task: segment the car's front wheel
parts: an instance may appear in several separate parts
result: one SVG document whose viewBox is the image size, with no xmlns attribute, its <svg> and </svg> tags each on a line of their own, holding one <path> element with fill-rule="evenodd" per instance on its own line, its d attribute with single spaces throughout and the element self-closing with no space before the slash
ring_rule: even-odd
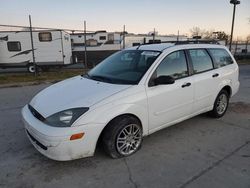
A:
<svg viewBox="0 0 250 188">
<path fill-rule="evenodd" d="M 112 120 L 107 127 L 106 127 L 102 136 L 102 142 L 104 146 L 104 150 L 113 158 L 118 158 L 125 157 L 131 155 L 137 151 L 141 147 L 142 139 L 142 127 L 139 120 L 133 116 L 125 115 Z"/>
<path fill-rule="evenodd" d="M 229 95 L 227 91 L 226 90 L 222 90 L 218 95 L 214 103 L 214 105 L 213 109 L 210 113 L 210 115 L 216 118 L 219 118 L 223 116 L 226 112 L 228 107 L 229 101 Z"/>
</svg>

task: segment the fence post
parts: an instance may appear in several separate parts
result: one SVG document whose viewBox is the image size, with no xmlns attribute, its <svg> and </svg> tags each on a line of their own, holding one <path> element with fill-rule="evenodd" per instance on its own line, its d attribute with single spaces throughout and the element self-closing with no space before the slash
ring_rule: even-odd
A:
<svg viewBox="0 0 250 188">
<path fill-rule="evenodd" d="M 35 71 L 34 70 L 34 75 L 37 76 L 37 70 L 35 58 L 34 50 L 34 46 L 33 37 L 32 28 L 31 15 L 29 15 L 29 19 L 30 29 L 30 36 L 31 40 L 32 54 L 34 67 Z"/>
<path fill-rule="evenodd" d="M 123 27 L 123 49 L 125 49 L 125 24 Z"/>
<path fill-rule="evenodd" d="M 86 70 L 88 68 L 87 61 L 87 51 L 86 38 L 86 21 L 84 21 L 84 45 L 85 49 L 84 54 L 84 64 Z"/>
<path fill-rule="evenodd" d="M 177 42 L 179 42 L 179 31 L 178 29 L 177 38 Z"/>
<path fill-rule="evenodd" d="M 155 42 L 155 29 L 154 27 L 153 34 L 153 45 Z"/>
<path fill-rule="evenodd" d="M 238 43 L 238 39 L 235 44 L 235 48 L 234 55 L 236 55 L 237 51 Z"/>
</svg>

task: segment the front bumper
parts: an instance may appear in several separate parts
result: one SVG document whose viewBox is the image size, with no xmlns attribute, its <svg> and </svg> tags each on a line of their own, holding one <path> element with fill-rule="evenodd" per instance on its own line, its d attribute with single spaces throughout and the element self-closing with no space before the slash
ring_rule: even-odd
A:
<svg viewBox="0 0 250 188">
<path fill-rule="evenodd" d="M 35 118 L 26 105 L 22 110 L 22 117 L 28 138 L 37 150 L 44 155 L 54 160 L 63 161 L 71 160 L 86 157 L 93 156 L 98 138 L 101 132 L 104 125 L 100 124 L 88 124 L 80 126 L 72 127 L 61 128 L 48 126 L 36 118 Z M 84 136 L 80 139 L 74 140 L 70 140 L 71 135 L 81 133 L 84 132 Z"/>
</svg>

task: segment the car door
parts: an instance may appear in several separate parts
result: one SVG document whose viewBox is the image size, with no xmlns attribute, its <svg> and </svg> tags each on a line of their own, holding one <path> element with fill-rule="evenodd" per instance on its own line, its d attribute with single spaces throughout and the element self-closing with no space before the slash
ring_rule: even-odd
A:
<svg viewBox="0 0 250 188">
<path fill-rule="evenodd" d="M 149 132 L 153 132 L 158 130 L 182 119 L 189 115 L 192 111 L 193 99 L 194 91 L 193 82 L 193 78 L 189 76 L 188 66 L 185 52 L 182 50 L 176 51 L 166 56 L 163 60 L 155 70 L 150 79 L 149 85 L 146 89 L 148 100 L 149 124 Z M 158 85 L 154 84 L 154 80 L 161 76 L 172 76 L 175 80 L 174 84 L 162 85 Z"/>
<path fill-rule="evenodd" d="M 214 100 L 214 96 L 217 90 L 218 85 L 219 81 L 218 79 L 219 75 L 218 70 L 214 69 L 213 63 L 211 58 L 209 54 L 206 49 L 191 49 L 187 51 L 188 53 L 189 58 L 193 68 L 194 92 L 194 104 L 193 109 L 194 113 L 200 113 L 207 110 L 209 107 L 210 109 L 212 104 L 213 106 Z"/>
</svg>

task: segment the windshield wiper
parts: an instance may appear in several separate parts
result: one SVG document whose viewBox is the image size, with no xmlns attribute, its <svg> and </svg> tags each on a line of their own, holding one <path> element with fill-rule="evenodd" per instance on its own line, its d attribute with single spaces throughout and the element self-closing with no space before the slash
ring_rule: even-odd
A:
<svg viewBox="0 0 250 188">
<path fill-rule="evenodd" d="M 92 76 L 94 75 L 88 77 L 90 78 L 97 81 L 106 82 L 112 83 L 112 79 L 111 79 L 107 77 L 96 75 Z"/>
<path fill-rule="evenodd" d="M 81 77 L 90 78 L 90 76 L 87 72 L 86 74 L 81 74 Z"/>
</svg>

